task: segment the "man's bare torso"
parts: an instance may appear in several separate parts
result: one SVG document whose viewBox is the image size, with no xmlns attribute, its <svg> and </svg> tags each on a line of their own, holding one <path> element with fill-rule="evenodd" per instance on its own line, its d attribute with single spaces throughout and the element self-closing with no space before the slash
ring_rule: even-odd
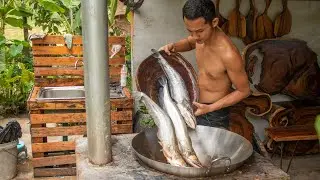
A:
<svg viewBox="0 0 320 180">
<path fill-rule="evenodd" d="M 224 65 L 223 61 L 223 57 L 228 53 L 230 53 L 236 49 L 230 47 L 234 46 L 230 43 L 230 40 L 225 37 L 226 35 L 222 33 L 219 33 L 217 41 L 209 45 L 205 44 L 196 44 L 196 56 L 199 73 L 198 74 L 198 84 L 200 92 L 199 103 L 212 103 L 217 101 L 225 96 L 231 92 L 231 81 L 228 76 L 227 71 Z"/>
</svg>

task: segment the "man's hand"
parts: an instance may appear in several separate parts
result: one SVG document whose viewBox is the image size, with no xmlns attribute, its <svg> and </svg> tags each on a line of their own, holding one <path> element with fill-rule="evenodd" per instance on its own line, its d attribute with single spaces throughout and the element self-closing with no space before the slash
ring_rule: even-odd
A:
<svg viewBox="0 0 320 180">
<path fill-rule="evenodd" d="M 195 102 L 192 103 L 197 107 L 196 113 L 195 111 L 195 116 L 199 116 L 213 111 L 211 105 L 203 104 Z"/>
<path fill-rule="evenodd" d="M 171 52 L 174 52 L 174 45 L 175 44 L 172 43 L 168 44 L 160 48 L 159 51 L 162 50 L 163 50 L 169 55 L 171 55 Z"/>
</svg>

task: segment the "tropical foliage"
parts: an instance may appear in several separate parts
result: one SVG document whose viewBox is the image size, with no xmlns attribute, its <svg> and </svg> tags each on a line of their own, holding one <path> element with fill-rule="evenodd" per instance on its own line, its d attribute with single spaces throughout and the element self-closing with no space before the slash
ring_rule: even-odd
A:
<svg viewBox="0 0 320 180">
<path fill-rule="evenodd" d="M 77 34 L 81 35 L 81 0 L 0 0 L 0 115 L 7 114 L 18 113 L 26 108 L 26 101 L 33 84 L 33 74 L 32 59 L 30 43 L 28 40 L 28 32 L 34 27 L 40 27 L 44 33 L 51 34 L 73 34 L 73 35 Z M 108 0 L 108 6 L 106 10 L 108 13 L 108 19 L 109 35 L 123 35 L 121 31 L 117 26 L 115 17 L 118 4 L 118 0 Z M 20 29 L 24 36 L 24 40 L 10 39 L 5 38 L 5 31 L 6 27 L 12 27 Z M 130 46 L 127 50 L 127 54 L 126 58 L 129 72 L 130 70 Z M 130 45 L 130 38 L 127 38 L 127 45 Z M 128 75 L 128 83 L 131 84 L 131 79 Z"/>
</svg>

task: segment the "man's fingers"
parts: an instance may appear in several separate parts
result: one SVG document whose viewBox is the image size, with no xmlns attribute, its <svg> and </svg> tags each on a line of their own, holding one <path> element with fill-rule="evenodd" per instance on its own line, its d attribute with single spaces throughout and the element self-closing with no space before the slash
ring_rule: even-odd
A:
<svg viewBox="0 0 320 180">
<path fill-rule="evenodd" d="M 168 46 L 166 46 L 164 50 L 168 55 L 171 55 L 171 53 L 169 49 L 168 50 Z"/>
<path fill-rule="evenodd" d="M 199 106 L 197 102 L 193 102 L 193 105 L 197 107 L 198 109 Z"/>
<path fill-rule="evenodd" d="M 198 108 L 203 108 L 203 104 L 197 103 L 198 102 L 193 102 L 194 105 Z"/>
<path fill-rule="evenodd" d="M 200 113 L 199 110 L 196 110 L 194 114 L 195 116 L 199 116 Z"/>
</svg>

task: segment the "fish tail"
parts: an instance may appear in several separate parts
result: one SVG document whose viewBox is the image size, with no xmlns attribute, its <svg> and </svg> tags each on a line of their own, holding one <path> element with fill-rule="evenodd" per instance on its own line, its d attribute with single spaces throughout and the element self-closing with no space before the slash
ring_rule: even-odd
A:
<svg viewBox="0 0 320 180">
<path fill-rule="evenodd" d="M 153 54 L 152 55 L 153 57 L 159 59 L 160 57 L 160 55 L 158 51 L 152 48 L 151 50 Z"/>
<path fill-rule="evenodd" d="M 193 129 L 195 129 L 197 125 L 196 119 L 194 115 L 193 114 L 192 110 L 191 110 L 184 105 L 182 104 L 177 104 L 177 106 L 187 125 L 189 127 Z"/>
</svg>

